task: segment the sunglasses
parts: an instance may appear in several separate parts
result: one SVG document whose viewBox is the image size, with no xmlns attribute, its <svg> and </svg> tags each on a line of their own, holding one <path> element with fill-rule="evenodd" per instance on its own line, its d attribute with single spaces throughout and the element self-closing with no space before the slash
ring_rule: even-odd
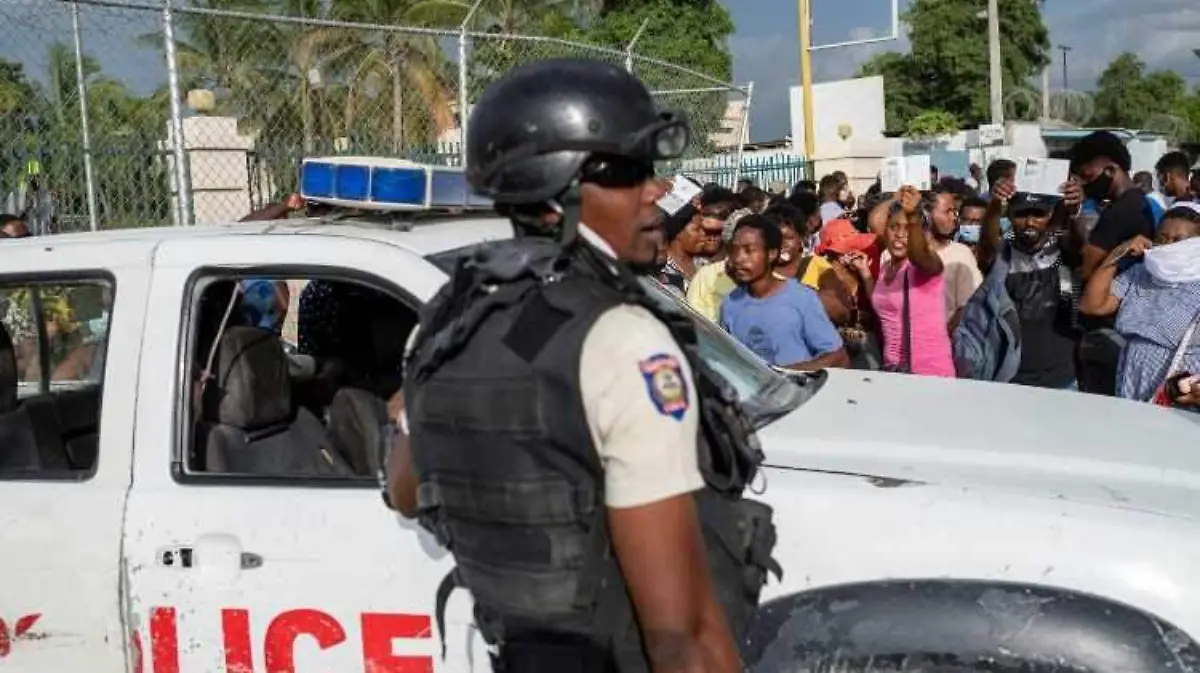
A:
<svg viewBox="0 0 1200 673">
<path fill-rule="evenodd" d="M 626 188 L 638 186 L 655 177 L 655 171 L 652 162 L 623 157 L 598 156 L 591 158 L 580 170 L 580 181 L 606 188 Z"/>
</svg>

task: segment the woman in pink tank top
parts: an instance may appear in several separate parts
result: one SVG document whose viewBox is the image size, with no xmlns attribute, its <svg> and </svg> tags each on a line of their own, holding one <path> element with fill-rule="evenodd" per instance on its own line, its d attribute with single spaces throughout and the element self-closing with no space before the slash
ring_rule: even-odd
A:
<svg viewBox="0 0 1200 673">
<path fill-rule="evenodd" d="M 889 216 L 884 238 L 889 254 L 880 268 L 880 275 L 871 291 L 872 305 L 878 317 L 883 344 L 884 365 L 888 369 L 932 376 L 955 377 L 946 317 L 942 260 L 929 246 L 924 232 L 921 211 L 921 195 L 914 187 L 903 187 L 898 195 L 900 203 Z M 908 294 L 908 342 L 906 346 L 904 298 Z"/>
</svg>

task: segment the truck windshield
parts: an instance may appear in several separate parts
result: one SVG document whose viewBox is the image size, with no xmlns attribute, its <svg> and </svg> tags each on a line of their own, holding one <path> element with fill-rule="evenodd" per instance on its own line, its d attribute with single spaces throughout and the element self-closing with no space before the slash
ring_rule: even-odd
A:
<svg viewBox="0 0 1200 673">
<path fill-rule="evenodd" d="M 687 303 L 650 278 L 642 277 L 640 281 L 650 297 L 664 309 L 682 313 L 691 319 L 696 329 L 698 351 L 701 358 L 733 386 L 740 401 L 757 425 L 761 427 L 793 410 L 811 396 L 825 381 L 824 375 L 797 375 L 793 377 L 777 372 L 719 327 L 693 310 Z M 475 246 L 467 246 L 429 256 L 428 260 L 448 274 L 452 272 L 458 259 L 472 251 Z"/>
</svg>

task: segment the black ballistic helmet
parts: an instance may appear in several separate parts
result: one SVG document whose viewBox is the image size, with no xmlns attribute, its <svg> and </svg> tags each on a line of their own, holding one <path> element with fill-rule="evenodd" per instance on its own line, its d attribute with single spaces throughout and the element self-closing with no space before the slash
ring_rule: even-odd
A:
<svg viewBox="0 0 1200 673">
<path fill-rule="evenodd" d="M 469 119 L 467 142 L 467 179 L 477 192 L 501 205 L 530 205 L 553 200 L 571 187 L 591 155 L 624 157 L 649 163 L 679 156 L 687 146 L 690 127 L 681 112 L 660 112 L 646 87 L 635 77 L 616 65 L 597 60 L 564 58 L 538 61 L 517 67 L 487 87 Z"/>
</svg>

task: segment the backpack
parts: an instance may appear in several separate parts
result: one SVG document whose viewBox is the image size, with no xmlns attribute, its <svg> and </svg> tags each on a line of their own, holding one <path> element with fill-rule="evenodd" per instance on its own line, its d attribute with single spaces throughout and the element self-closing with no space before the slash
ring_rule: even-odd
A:
<svg viewBox="0 0 1200 673">
<path fill-rule="evenodd" d="M 1009 265 L 1004 255 L 997 255 L 995 262 L 984 280 L 964 307 L 962 317 L 953 335 L 952 343 L 953 355 L 957 376 L 962 378 L 1008 383 L 1016 376 L 1021 360 L 1021 329 L 1018 311 L 1006 288 Z"/>
</svg>

